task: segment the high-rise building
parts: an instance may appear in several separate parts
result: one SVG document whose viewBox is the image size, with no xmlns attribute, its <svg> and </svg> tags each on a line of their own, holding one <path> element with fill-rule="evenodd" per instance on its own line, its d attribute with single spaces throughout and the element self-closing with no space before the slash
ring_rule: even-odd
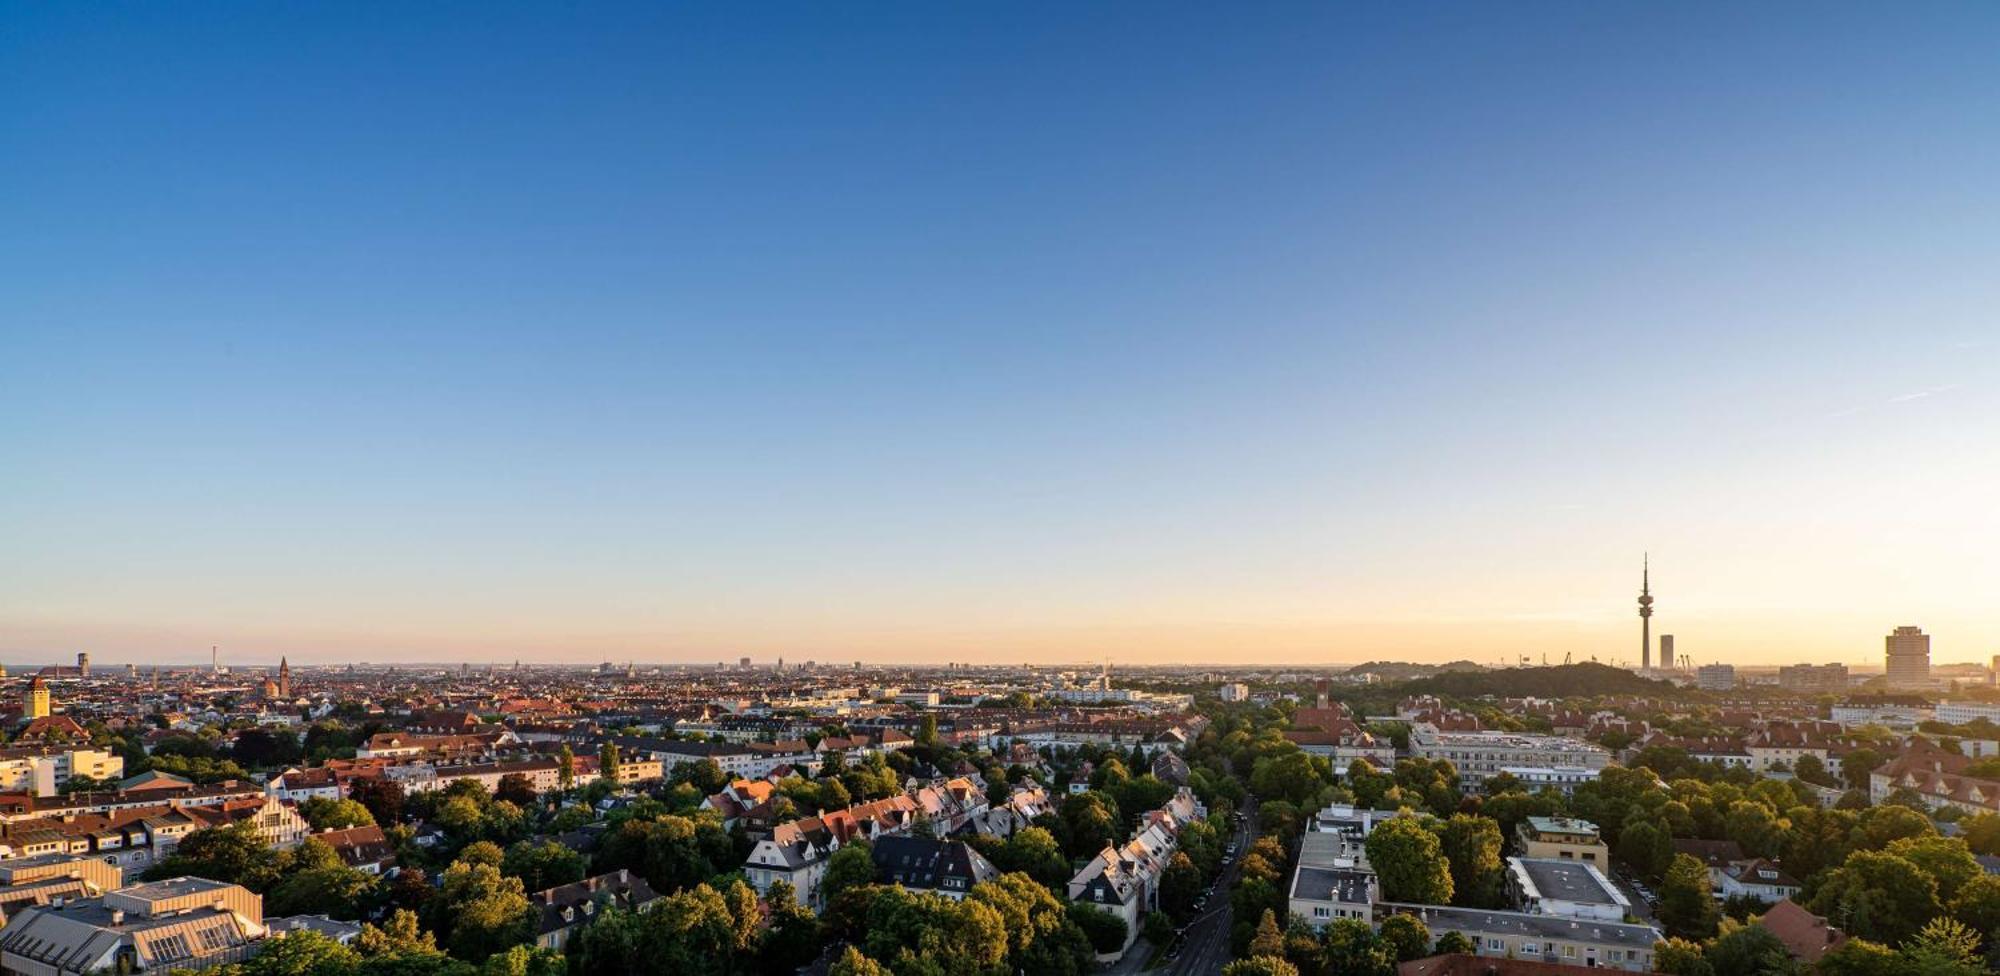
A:
<svg viewBox="0 0 2000 976">
<path fill-rule="evenodd" d="M 1674 636 L 1670 634 L 1663 634 L 1659 640 L 1660 658 L 1660 669 L 1665 670 L 1671 670 L 1674 666 Z"/>
<path fill-rule="evenodd" d="M 40 675 L 36 675 L 30 682 L 23 694 L 22 711 L 25 719 L 47 718 L 51 713 L 51 703 L 49 689 Z"/>
<path fill-rule="evenodd" d="M 1642 591 L 1638 598 L 1638 612 L 1642 622 L 1642 656 L 1641 663 L 1642 669 L 1651 669 L 1651 659 L 1650 619 L 1653 613 L 1654 599 L 1650 593 L 1649 580 L 1649 555 L 1642 558 Z"/>
<path fill-rule="evenodd" d="M 1892 687 L 1918 688 L 1930 686 L 1930 639 L 1918 626 L 1899 626 L 1885 640 L 1886 674 L 1888 684 Z"/>
<path fill-rule="evenodd" d="M 1778 677 L 1780 687 L 1786 690 L 1804 693 L 1833 693 L 1844 692 L 1848 685 L 1848 668 L 1839 662 L 1816 666 L 1809 664 L 1791 665 L 1780 667 Z"/>
<path fill-rule="evenodd" d="M 79 652 L 77 656 L 77 666 L 80 677 L 87 678 L 90 676 L 90 655 L 86 652 Z"/>
<path fill-rule="evenodd" d="M 1728 664 L 1712 664 L 1702 666 L 1697 669 L 1696 684 L 1699 689 L 1725 691 L 1734 688 L 1736 681 L 1735 668 Z"/>
<path fill-rule="evenodd" d="M 1992 659 L 1992 665 L 1990 669 L 1992 681 L 1995 685 L 2000 685 L 2000 655 L 1995 655 Z M 4 676 L 4 671 L 0 671 L 0 676 Z"/>
</svg>

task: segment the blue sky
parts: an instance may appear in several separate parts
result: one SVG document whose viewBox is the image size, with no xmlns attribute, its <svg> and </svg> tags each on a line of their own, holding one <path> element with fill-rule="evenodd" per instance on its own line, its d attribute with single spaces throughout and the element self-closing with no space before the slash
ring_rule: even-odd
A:
<svg viewBox="0 0 2000 976">
<path fill-rule="evenodd" d="M 0 550 L 0 659 L 173 660 L 219 642 L 245 660 L 715 658 L 1363 661 L 1565 651 L 1629 658 L 1637 554 L 1656 552 L 1662 629 L 1703 660 L 1879 659 L 1881 635 L 1902 622 L 1927 626 L 1943 659 L 2000 654 L 1994 488 L 2000 485 L 2000 183 L 2000 10 L 1976 5 L 1005 5 L 143 5 L 10 4 L 0 37 Z"/>
</svg>

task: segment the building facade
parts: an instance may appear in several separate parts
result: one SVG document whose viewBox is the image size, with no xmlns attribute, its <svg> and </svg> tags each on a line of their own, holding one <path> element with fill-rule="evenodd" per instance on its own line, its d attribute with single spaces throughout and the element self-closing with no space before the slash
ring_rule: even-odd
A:
<svg viewBox="0 0 2000 976">
<path fill-rule="evenodd" d="M 1700 666 L 1696 672 L 1696 687 L 1705 690 L 1728 691 L 1736 686 L 1736 674 L 1733 665 L 1725 664 L 1713 664 Z"/>
<path fill-rule="evenodd" d="M 1578 738 L 1503 732 L 1442 732 L 1429 723 L 1415 723 L 1411 732 L 1411 750 L 1418 757 L 1450 760 L 1468 789 L 1475 789 L 1487 778 L 1498 774 L 1508 767 L 1576 767 L 1595 770 L 1609 764 L 1609 753 L 1601 747 Z"/>
<path fill-rule="evenodd" d="M 1924 688 L 1930 686 L 1930 638 L 1918 626 L 1899 626 L 1885 638 L 1885 661 L 1887 682 L 1893 688 Z"/>
</svg>

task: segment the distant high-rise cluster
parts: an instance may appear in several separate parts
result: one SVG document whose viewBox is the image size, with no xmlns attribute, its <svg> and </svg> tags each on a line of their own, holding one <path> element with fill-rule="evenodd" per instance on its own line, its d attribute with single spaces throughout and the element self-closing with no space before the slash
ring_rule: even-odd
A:
<svg viewBox="0 0 2000 976">
<path fill-rule="evenodd" d="M 1928 687 L 1930 683 L 1930 638 L 1918 626 L 1899 626 L 1885 639 L 1886 675 L 1890 687 L 1910 688 Z"/>
</svg>

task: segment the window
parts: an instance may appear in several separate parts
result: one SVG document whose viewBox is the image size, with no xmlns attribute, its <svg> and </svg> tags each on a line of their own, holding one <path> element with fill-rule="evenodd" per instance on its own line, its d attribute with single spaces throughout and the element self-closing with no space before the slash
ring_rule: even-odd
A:
<svg viewBox="0 0 2000 976">
<path fill-rule="evenodd" d="M 1489 938 L 1487 944 L 1489 949 L 1496 952 L 1504 950 L 1505 946 L 1504 941 L 1499 938 Z"/>
<path fill-rule="evenodd" d="M 1323 919 L 1332 917 L 1332 910 L 1324 906 L 1315 906 L 1314 911 L 1314 917 Z"/>
</svg>

